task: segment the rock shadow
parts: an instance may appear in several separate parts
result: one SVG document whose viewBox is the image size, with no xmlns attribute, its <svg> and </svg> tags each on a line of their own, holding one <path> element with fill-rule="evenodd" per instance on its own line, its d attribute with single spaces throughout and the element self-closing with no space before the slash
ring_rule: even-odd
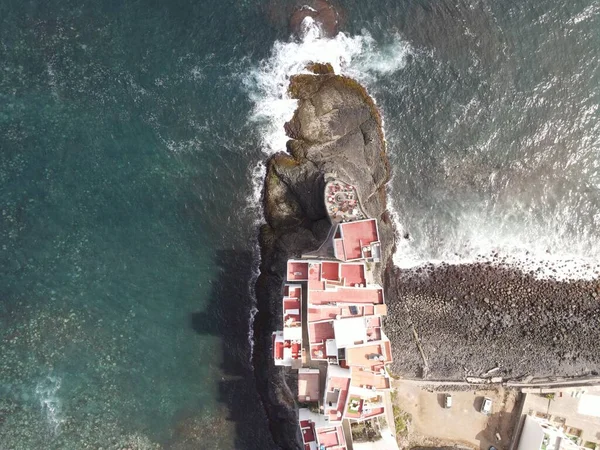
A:
<svg viewBox="0 0 600 450">
<path fill-rule="evenodd" d="M 215 260 L 220 272 L 217 281 L 213 283 L 210 305 L 203 311 L 191 314 L 190 325 L 197 334 L 217 336 L 222 339 L 222 379 L 219 385 L 219 401 L 226 406 L 229 412 L 228 420 L 235 424 L 235 449 L 277 449 L 272 439 L 265 411 L 258 393 L 252 364 L 250 359 L 252 351 L 249 339 L 249 320 L 253 305 L 251 293 L 249 288 L 254 264 L 252 255 L 250 251 L 220 250 L 217 254 Z"/>
</svg>

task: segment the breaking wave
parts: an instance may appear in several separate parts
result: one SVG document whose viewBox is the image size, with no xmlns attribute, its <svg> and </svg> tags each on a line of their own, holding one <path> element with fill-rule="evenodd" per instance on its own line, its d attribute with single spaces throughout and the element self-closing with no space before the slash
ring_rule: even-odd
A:
<svg viewBox="0 0 600 450">
<path fill-rule="evenodd" d="M 594 248 L 595 238 L 589 232 L 590 226 L 581 236 L 569 229 L 570 214 L 591 214 L 593 223 L 600 222 L 600 215 L 591 211 L 574 211 L 568 208 L 554 217 L 544 210 L 545 222 L 540 224 L 540 211 L 520 209 L 519 202 L 504 204 L 492 195 L 491 199 L 480 198 L 482 205 L 474 206 L 464 199 L 456 206 L 463 209 L 447 222 L 449 209 L 437 213 L 425 210 L 435 202 L 409 207 L 401 196 L 409 195 L 392 182 L 388 188 L 389 208 L 398 232 L 397 250 L 393 262 L 400 268 L 409 269 L 440 264 L 463 264 L 486 262 L 516 268 L 540 278 L 554 278 L 560 280 L 596 278 L 600 272 L 600 248 Z M 311 62 L 330 63 L 336 72 L 358 79 L 372 93 L 380 93 L 380 83 L 401 78 L 409 55 L 423 56 L 398 35 L 394 35 L 385 42 L 377 42 L 367 30 L 353 36 L 341 32 L 334 38 L 326 38 L 317 24 L 308 17 L 304 22 L 301 36 L 274 43 L 270 56 L 263 60 L 244 75 L 243 83 L 254 106 L 249 121 L 259 130 L 261 150 L 266 156 L 284 150 L 288 139 L 284 131 L 284 123 L 292 118 L 297 102 L 289 97 L 287 90 L 291 76 L 298 73 L 307 73 L 306 65 Z M 265 171 L 264 163 L 260 160 L 252 171 L 253 191 L 248 200 L 255 208 L 256 224 L 262 221 L 260 202 Z M 514 186 L 515 180 L 506 175 L 512 170 L 520 173 L 525 169 L 516 162 L 501 173 L 490 173 L 484 189 L 495 191 L 503 183 Z M 457 119 L 455 125 L 467 121 L 482 108 L 473 100 L 464 108 L 463 117 Z M 393 159 L 395 152 L 403 151 L 398 144 L 403 138 L 396 133 L 386 134 Z M 484 147 L 491 147 L 498 138 L 498 133 L 491 135 Z M 419 177 L 418 173 L 404 173 L 396 167 L 397 176 Z M 385 97 L 383 103 L 383 115 L 388 119 L 385 105 L 396 100 Z M 462 173 L 463 178 L 480 178 L 481 173 Z M 527 175 L 523 175 L 523 180 L 522 189 L 527 189 Z M 469 170 L 469 163 L 463 161 L 463 172 Z M 437 189 L 444 189 L 443 181 Z M 448 189 L 458 189 L 453 184 Z M 449 201 L 457 200 L 448 195 Z"/>
<path fill-rule="evenodd" d="M 45 417 L 52 433 L 57 434 L 64 420 L 62 416 L 62 401 L 57 395 L 61 385 L 61 378 L 51 375 L 47 375 L 44 379 L 37 384 L 35 391 L 40 403 L 42 413 Z"/>
<path fill-rule="evenodd" d="M 250 120 L 258 126 L 262 140 L 262 149 L 267 155 L 284 150 L 288 139 L 284 131 L 284 124 L 291 119 L 297 106 L 297 101 L 290 98 L 287 92 L 290 76 L 300 73 L 308 73 L 305 66 L 311 62 L 330 63 L 336 73 L 354 77 L 368 86 L 377 81 L 377 76 L 391 74 L 403 68 L 406 63 L 406 57 L 411 51 L 410 46 L 397 35 L 388 44 L 380 44 L 364 29 L 360 35 L 350 36 L 341 32 L 333 38 L 325 37 L 319 25 L 309 17 L 304 20 L 302 36 L 286 42 L 276 41 L 269 57 L 262 61 L 246 75 L 243 81 L 249 96 L 254 105 Z"/>
</svg>

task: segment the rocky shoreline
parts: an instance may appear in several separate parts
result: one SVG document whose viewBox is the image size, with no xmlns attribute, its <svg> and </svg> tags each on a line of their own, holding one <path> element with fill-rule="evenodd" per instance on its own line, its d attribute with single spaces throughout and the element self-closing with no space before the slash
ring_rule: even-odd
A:
<svg viewBox="0 0 600 450">
<path fill-rule="evenodd" d="M 352 79 L 334 74 L 330 65 L 312 64 L 309 68 L 313 74 L 303 74 L 292 77 L 289 88 L 290 95 L 298 100 L 298 109 L 284 128 L 288 136 L 287 152 L 275 155 L 269 159 L 264 188 L 264 207 L 266 224 L 261 227 L 259 239 L 261 251 L 260 275 L 256 283 L 257 311 L 255 318 L 255 330 L 254 366 L 259 392 L 270 422 L 270 427 L 275 443 L 283 449 L 302 449 L 302 443 L 297 420 L 294 378 L 284 369 L 273 365 L 271 349 L 271 333 L 281 326 L 281 291 L 288 259 L 319 248 L 328 235 L 331 226 L 323 201 L 326 175 L 354 184 L 367 216 L 378 219 L 383 261 L 391 264 L 394 242 L 393 225 L 386 212 L 386 184 L 389 180 L 390 173 L 379 113 L 373 101 L 361 85 Z M 383 270 L 375 274 L 381 283 Z"/>
<path fill-rule="evenodd" d="M 489 264 L 445 265 L 421 269 L 421 273 L 407 273 L 391 266 L 386 274 L 386 300 L 389 311 L 385 330 L 392 343 L 395 355 L 400 355 L 391 366 L 395 375 L 410 378 L 421 378 L 425 367 L 422 355 L 415 344 L 412 325 L 416 330 L 427 363 L 429 379 L 464 380 L 470 376 L 478 377 L 495 368 L 492 376 L 513 380 L 537 378 L 597 376 L 600 372 L 600 281 L 559 282 L 551 279 L 540 280 L 522 272 Z"/>
</svg>

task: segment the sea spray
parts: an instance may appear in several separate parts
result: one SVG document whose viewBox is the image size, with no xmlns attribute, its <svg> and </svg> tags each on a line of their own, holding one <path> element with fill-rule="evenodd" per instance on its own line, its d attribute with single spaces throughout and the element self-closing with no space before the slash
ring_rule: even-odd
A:
<svg viewBox="0 0 600 450">
<path fill-rule="evenodd" d="M 441 218 L 437 218 L 435 223 L 426 223 L 425 218 L 412 215 L 403 210 L 402 196 L 411 194 L 395 188 L 396 183 L 392 182 L 388 189 L 388 207 L 399 235 L 394 261 L 397 266 L 408 270 L 445 263 L 454 264 L 467 264 L 477 262 L 490 262 L 496 265 L 516 268 L 540 278 L 554 278 L 559 280 L 596 278 L 600 272 L 600 249 L 593 250 L 593 238 L 584 235 L 568 240 L 570 223 L 569 216 L 553 218 L 554 223 L 537 224 L 533 216 L 535 211 L 514 211 L 527 217 L 517 225 L 493 218 L 498 215 L 510 216 L 510 211 L 493 211 L 492 217 L 484 205 L 471 205 L 458 213 L 459 223 L 453 228 Z M 290 98 L 287 91 L 290 77 L 296 73 L 307 73 L 306 66 L 311 61 L 330 63 L 336 72 L 355 78 L 365 86 L 376 100 L 384 83 L 403 76 L 399 74 L 406 67 L 408 56 L 437 59 L 434 54 L 414 49 L 399 34 L 393 34 L 384 42 L 377 42 L 366 29 L 354 37 L 343 32 L 332 38 L 325 37 L 317 23 L 306 17 L 301 35 L 284 42 L 276 41 L 270 55 L 245 75 L 244 84 L 254 105 L 250 120 L 258 128 L 261 138 L 261 150 L 268 155 L 284 150 L 287 139 L 284 130 L 284 123 L 291 118 L 298 102 Z M 461 110 L 461 114 L 447 133 L 458 133 L 471 116 L 480 114 L 483 110 L 479 100 L 473 96 Z M 396 153 L 407 151 L 401 147 L 403 138 L 396 133 L 386 133 L 393 163 L 399 164 Z M 496 128 L 476 153 L 491 151 L 494 144 L 501 137 Z M 485 181 L 491 190 L 498 190 L 501 183 L 506 181 L 495 171 Z M 253 203 L 259 201 L 262 184 L 253 182 L 254 192 L 250 199 Z M 386 104 L 395 100 L 382 92 L 379 104 L 385 116 Z M 472 164 L 467 161 L 459 161 L 468 173 Z M 536 133 L 538 141 L 546 137 L 542 129 Z M 438 67 L 443 67 L 443 62 L 435 60 Z M 454 170 L 450 170 L 450 177 L 456 177 Z M 478 177 L 474 171 L 466 176 Z M 260 173 L 254 170 L 253 178 Z M 578 214 L 585 214 L 584 207 Z"/>
<path fill-rule="evenodd" d="M 41 412 L 45 417 L 50 430 L 52 434 L 58 434 L 60 430 L 60 426 L 64 421 L 61 408 L 62 404 L 61 399 L 57 396 L 61 386 L 61 378 L 51 374 L 48 374 L 45 378 L 38 383 L 35 390 L 36 395 L 39 400 L 41 408 Z"/>
<path fill-rule="evenodd" d="M 302 35 L 285 42 L 276 41 L 269 57 L 262 61 L 245 75 L 243 82 L 254 105 L 250 120 L 258 126 L 261 134 L 263 152 L 268 155 L 285 150 L 285 145 L 288 139 L 284 130 L 284 124 L 292 118 L 298 102 L 289 96 L 288 89 L 290 77 L 300 73 L 308 73 L 306 67 L 309 62 L 330 63 L 336 73 L 351 76 L 367 86 L 376 82 L 378 75 L 388 75 L 404 68 L 411 47 L 397 35 L 387 44 L 379 45 L 365 29 L 359 36 L 349 36 L 342 32 L 332 38 L 326 37 L 317 23 L 308 16 L 304 20 Z"/>
<path fill-rule="evenodd" d="M 403 68 L 411 48 L 396 35 L 389 45 L 379 46 L 369 33 L 364 30 L 360 35 L 351 37 L 341 32 L 334 38 L 325 37 L 323 31 L 311 17 L 304 18 L 301 35 L 286 42 L 275 42 L 270 56 L 243 76 L 243 83 L 254 105 L 250 121 L 258 127 L 261 138 L 261 148 L 264 154 L 269 155 L 285 150 L 287 139 L 284 129 L 284 123 L 291 119 L 297 106 L 297 101 L 289 96 L 288 87 L 291 76 L 301 73 L 308 73 L 306 67 L 309 62 L 330 63 L 336 73 L 345 74 L 367 84 L 375 82 L 378 74 L 389 74 Z M 252 166 L 250 175 L 252 191 L 247 197 L 247 211 L 256 228 L 264 222 L 262 211 L 262 192 L 266 169 L 265 161 L 259 160 Z M 259 273 L 260 249 L 257 241 L 252 243 L 254 265 L 249 287 L 252 304 L 249 320 L 249 332 L 250 358 L 252 359 L 254 344 L 253 330 L 255 316 L 257 312 L 254 288 Z"/>
</svg>

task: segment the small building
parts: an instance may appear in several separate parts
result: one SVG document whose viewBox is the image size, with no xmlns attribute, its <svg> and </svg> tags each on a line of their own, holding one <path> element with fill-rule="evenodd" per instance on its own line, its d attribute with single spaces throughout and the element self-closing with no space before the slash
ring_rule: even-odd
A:
<svg viewBox="0 0 600 450">
<path fill-rule="evenodd" d="M 302 287 L 298 284 L 284 284 L 282 304 L 283 308 L 283 330 L 276 331 L 272 334 L 273 356 L 275 365 L 286 366 L 297 368 L 301 367 L 302 363 L 302 319 L 301 315 L 302 293 Z"/>
<path fill-rule="evenodd" d="M 559 388 L 540 390 L 536 392 L 531 388 L 525 395 L 523 410 L 528 412 L 523 419 L 517 450 L 577 450 L 600 449 L 600 394 L 600 386 L 587 386 L 585 387 Z"/>
<path fill-rule="evenodd" d="M 347 441 L 341 424 L 333 425 L 327 422 L 323 416 L 312 412 L 302 407 L 299 411 L 299 423 L 303 440 L 304 450 L 347 450 Z"/>
<path fill-rule="evenodd" d="M 378 228 L 376 219 L 366 219 L 350 222 L 340 223 L 337 227 L 333 240 L 334 256 L 341 261 L 353 261 L 364 260 L 376 262 L 380 262 L 381 258 L 381 244 L 379 240 Z"/>
<path fill-rule="evenodd" d="M 319 369 L 303 368 L 298 369 L 298 401 L 303 403 L 318 402 L 320 393 L 319 390 L 319 379 L 320 373 Z"/>
<path fill-rule="evenodd" d="M 349 369 L 340 367 L 335 365 L 329 365 L 327 369 L 327 373 L 323 403 L 325 419 L 331 423 L 341 422 L 345 413 L 351 379 L 351 373 Z"/>
</svg>

